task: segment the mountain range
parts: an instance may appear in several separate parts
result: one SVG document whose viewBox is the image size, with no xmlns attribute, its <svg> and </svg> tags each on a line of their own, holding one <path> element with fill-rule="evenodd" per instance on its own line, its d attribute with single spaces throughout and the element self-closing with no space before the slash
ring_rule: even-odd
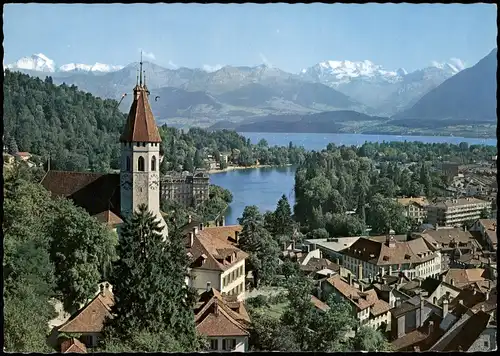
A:
<svg viewBox="0 0 500 356">
<path fill-rule="evenodd" d="M 354 111 L 373 117 L 401 118 L 422 100 L 448 80 L 468 71 L 460 60 L 452 59 L 446 63 L 432 63 L 427 67 L 411 72 L 404 69 L 388 70 L 368 60 L 355 62 L 349 61 L 325 61 L 296 73 L 289 73 L 263 64 L 255 67 L 226 66 L 214 71 L 186 68 L 170 69 L 148 62 L 144 63 L 147 85 L 155 99 L 151 104 L 158 121 L 178 126 L 210 126 L 218 122 L 251 123 L 260 118 L 275 118 L 279 116 L 298 116 L 309 119 L 317 114 L 341 111 L 345 113 Z M 9 70 L 17 70 L 42 78 L 50 74 L 55 84 L 75 85 L 84 90 L 100 97 L 118 99 L 125 93 L 129 93 L 136 80 L 139 64 L 134 62 L 126 66 L 104 65 L 67 64 L 57 67 L 54 61 L 40 53 L 6 66 Z M 132 97 L 127 95 L 119 108 L 124 111 L 128 110 Z M 473 70 L 472 75 L 482 75 Z"/>
</svg>

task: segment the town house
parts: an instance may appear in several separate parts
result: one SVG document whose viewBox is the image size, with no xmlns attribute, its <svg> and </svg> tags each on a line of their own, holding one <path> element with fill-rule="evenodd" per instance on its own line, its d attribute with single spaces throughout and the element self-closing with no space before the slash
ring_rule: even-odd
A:
<svg viewBox="0 0 500 356">
<path fill-rule="evenodd" d="M 385 242 L 377 241 L 367 238 L 360 238 L 348 248 L 342 251 L 344 257 L 342 260 L 342 265 L 356 274 L 356 276 L 360 281 L 364 277 L 370 277 L 374 278 L 378 275 L 396 275 L 401 271 L 407 278 L 412 279 L 417 277 L 424 278 L 431 276 L 437 276 L 441 271 L 441 255 L 439 251 L 433 251 L 425 241 L 421 238 L 408 241 L 396 241 L 393 230 L 387 236 Z"/>
<path fill-rule="evenodd" d="M 224 295 L 233 295 L 239 298 L 243 297 L 245 290 L 245 264 L 248 254 L 233 245 L 238 241 L 238 235 L 242 227 L 212 227 L 206 228 L 203 224 L 199 224 L 186 234 L 186 241 L 188 254 L 191 259 L 189 284 L 201 292 L 205 291 L 208 285 L 218 290 Z M 232 244 L 228 239 L 228 237 L 235 242 Z M 229 232 L 232 232 L 232 237 L 228 236 Z"/>
</svg>

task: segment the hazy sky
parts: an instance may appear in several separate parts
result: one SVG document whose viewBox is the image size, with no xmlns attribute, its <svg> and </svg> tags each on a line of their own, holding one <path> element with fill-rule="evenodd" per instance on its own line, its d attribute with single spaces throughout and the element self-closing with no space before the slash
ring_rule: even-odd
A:
<svg viewBox="0 0 500 356">
<path fill-rule="evenodd" d="M 168 67 L 182 66 L 195 67 L 226 65 L 255 65 L 266 63 L 294 73 L 325 60 L 370 60 L 392 71 L 402 66 L 409 71 L 424 67 L 434 60 L 441 62 L 458 57 L 470 67 L 496 47 L 497 26 L 496 21 L 496 5 L 488 4 L 462 5 L 365 4 L 361 5 L 323 4 L 266 4 L 223 5 L 217 4 L 140 4 L 136 5 L 116 4 L 59 5 L 49 4 L 4 4 L 4 64 L 35 53 L 43 53 L 60 65 L 73 62 L 91 64 L 96 62 L 125 65 L 138 60 L 140 48 L 146 51 L 156 64 Z"/>
</svg>

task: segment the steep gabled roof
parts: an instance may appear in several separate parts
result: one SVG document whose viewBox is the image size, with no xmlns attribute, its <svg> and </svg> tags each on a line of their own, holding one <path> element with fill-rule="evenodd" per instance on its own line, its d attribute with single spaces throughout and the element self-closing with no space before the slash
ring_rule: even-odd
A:
<svg viewBox="0 0 500 356">
<path fill-rule="evenodd" d="M 480 311 L 473 315 L 466 321 L 461 329 L 451 341 L 446 345 L 442 351 L 458 351 L 460 350 L 467 351 L 486 328 L 490 319 L 490 315 L 484 312 Z"/>
<path fill-rule="evenodd" d="M 61 345 L 61 353 L 87 353 L 87 349 L 85 345 L 75 338 L 71 338 L 71 339 L 64 340 Z"/>
<path fill-rule="evenodd" d="M 196 327 L 199 333 L 208 337 L 223 336 L 248 336 L 247 325 L 250 321 L 242 302 L 232 302 L 226 301 L 222 295 L 215 289 L 211 289 L 200 296 L 200 306 L 197 308 L 195 318 Z M 238 303 L 238 306 L 234 305 L 231 309 L 231 304 Z"/>
<path fill-rule="evenodd" d="M 47 172 L 40 184 L 46 189 L 50 191 L 54 197 L 64 197 L 73 201 L 75 205 L 83 208 L 91 215 L 95 215 L 110 211 L 114 214 L 120 217 L 121 213 L 120 208 L 120 188 L 119 184 L 120 180 L 119 174 L 106 174 L 82 172 L 56 171 L 51 170 Z"/>
<path fill-rule="evenodd" d="M 114 304 L 114 299 L 112 294 L 108 294 L 102 295 L 100 292 L 96 297 L 80 310 L 69 320 L 58 328 L 58 332 L 71 333 L 97 333 L 102 331 L 105 322 L 107 318 L 112 318 L 111 308 Z"/>
<path fill-rule="evenodd" d="M 120 138 L 120 142 L 149 142 L 158 143 L 162 142 L 149 102 L 148 97 L 149 93 L 145 87 L 141 85 L 137 85 L 134 89 L 134 100 L 131 106 L 129 114 L 122 134 Z"/>
</svg>

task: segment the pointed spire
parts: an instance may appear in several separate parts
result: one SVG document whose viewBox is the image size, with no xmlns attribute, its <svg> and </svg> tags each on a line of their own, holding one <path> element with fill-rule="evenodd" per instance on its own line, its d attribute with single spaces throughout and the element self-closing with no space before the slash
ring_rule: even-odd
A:
<svg viewBox="0 0 500 356">
<path fill-rule="evenodd" d="M 142 68 L 143 64 L 142 59 L 142 52 L 141 50 L 141 54 L 140 69 L 140 80 L 139 85 L 142 86 L 142 75 L 143 73 Z"/>
<path fill-rule="evenodd" d="M 137 69 L 136 74 L 137 78 L 136 81 L 136 85 L 139 85 L 139 69 Z"/>
</svg>

